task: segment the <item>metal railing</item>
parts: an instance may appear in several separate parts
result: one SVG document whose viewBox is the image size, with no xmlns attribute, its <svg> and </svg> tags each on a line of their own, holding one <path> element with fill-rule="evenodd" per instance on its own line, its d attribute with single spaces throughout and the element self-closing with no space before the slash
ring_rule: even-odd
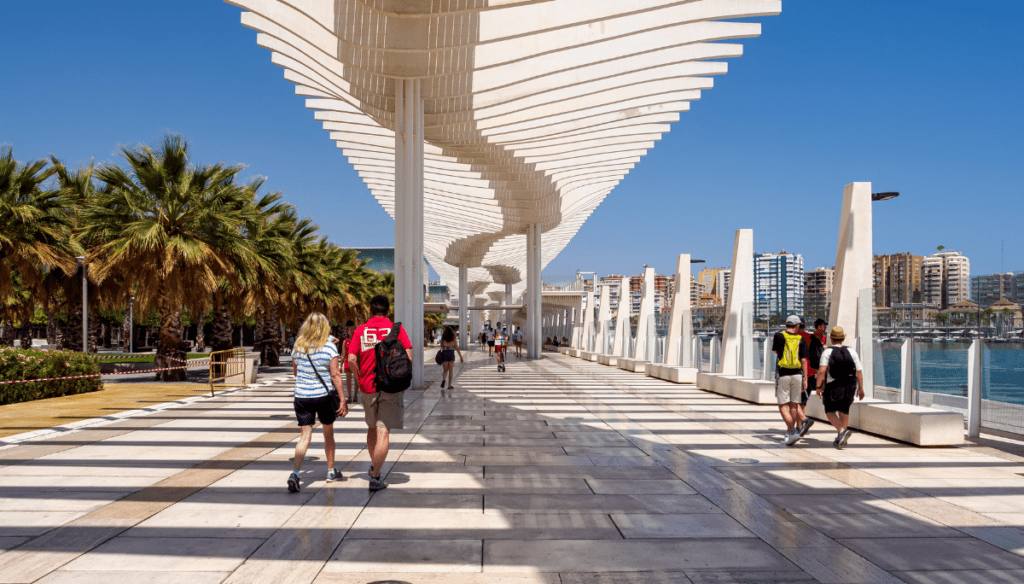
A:
<svg viewBox="0 0 1024 584">
<path fill-rule="evenodd" d="M 211 396 L 214 396 L 214 382 L 220 382 L 232 386 L 247 386 L 248 375 L 246 353 L 244 348 L 238 348 L 227 350 L 210 352 L 209 384 Z"/>
</svg>

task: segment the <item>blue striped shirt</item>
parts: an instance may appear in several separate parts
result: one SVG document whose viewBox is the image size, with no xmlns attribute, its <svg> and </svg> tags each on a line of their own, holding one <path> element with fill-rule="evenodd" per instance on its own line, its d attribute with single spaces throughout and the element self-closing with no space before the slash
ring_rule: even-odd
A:
<svg viewBox="0 0 1024 584">
<path fill-rule="evenodd" d="M 327 386 L 333 388 L 330 378 L 329 364 L 331 359 L 339 357 L 338 350 L 330 337 L 325 345 L 310 355 L 308 360 L 305 352 L 293 352 L 293 359 L 297 366 L 297 371 L 294 394 L 295 398 L 313 398 L 326 396 L 329 392 L 320 381 L 310 365 L 310 358 L 316 367 L 316 371 L 320 374 Z"/>
</svg>

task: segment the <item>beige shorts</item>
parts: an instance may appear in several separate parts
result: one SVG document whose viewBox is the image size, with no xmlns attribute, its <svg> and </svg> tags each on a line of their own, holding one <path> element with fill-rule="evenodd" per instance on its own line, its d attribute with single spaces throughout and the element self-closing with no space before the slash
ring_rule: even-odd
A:
<svg viewBox="0 0 1024 584">
<path fill-rule="evenodd" d="M 779 406 L 789 403 L 800 403 L 801 399 L 803 375 L 789 375 L 777 377 L 776 384 L 776 394 Z"/>
<path fill-rule="evenodd" d="M 376 427 L 389 430 L 404 429 L 404 409 L 402 397 L 402 392 L 394 393 L 375 392 L 370 394 L 361 393 L 361 399 L 364 409 L 366 423 L 368 427 Z"/>
</svg>

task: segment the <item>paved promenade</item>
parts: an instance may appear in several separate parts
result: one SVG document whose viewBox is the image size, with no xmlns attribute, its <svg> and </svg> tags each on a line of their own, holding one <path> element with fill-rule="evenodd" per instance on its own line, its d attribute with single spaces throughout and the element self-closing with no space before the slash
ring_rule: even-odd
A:
<svg viewBox="0 0 1024 584">
<path fill-rule="evenodd" d="M 372 495 L 367 489 L 368 461 L 361 407 L 337 426 L 339 460 L 347 481 L 327 484 L 319 431 L 308 456 L 300 495 L 285 490 L 296 431 L 287 376 L 264 378 L 261 386 L 0 449 L 0 582 L 148 584 L 305 583 L 601 584 L 852 583 L 975 583 L 1024 582 L 1024 457 L 978 444 L 959 448 L 921 449 L 855 433 L 844 452 L 831 448 L 834 432 L 820 422 L 795 449 L 781 445 L 783 425 L 776 411 L 556 354 L 531 362 L 513 360 L 501 375 L 486 354 L 473 353 L 458 377 L 453 394 L 442 397 L 435 382 L 426 392 L 407 392 L 406 430 L 393 434 L 386 490 Z"/>
</svg>

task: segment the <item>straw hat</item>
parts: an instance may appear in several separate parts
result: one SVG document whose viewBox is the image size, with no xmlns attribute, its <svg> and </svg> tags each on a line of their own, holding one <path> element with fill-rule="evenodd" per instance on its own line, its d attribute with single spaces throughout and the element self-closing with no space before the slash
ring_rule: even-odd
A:
<svg viewBox="0 0 1024 584">
<path fill-rule="evenodd" d="M 841 326 L 836 326 L 832 328 L 830 334 L 830 338 L 835 341 L 842 341 L 846 338 L 846 334 Z"/>
</svg>

